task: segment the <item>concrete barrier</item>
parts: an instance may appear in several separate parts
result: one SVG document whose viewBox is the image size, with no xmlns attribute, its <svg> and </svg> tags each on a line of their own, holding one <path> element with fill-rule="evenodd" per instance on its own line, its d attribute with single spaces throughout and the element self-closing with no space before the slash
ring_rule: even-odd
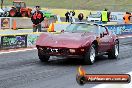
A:
<svg viewBox="0 0 132 88">
<path fill-rule="evenodd" d="M 7 34 L 9 35 L 4 35 L 0 36 L 0 50 L 10 49 L 23 48 L 31 47 L 35 47 L 35 44 L 37 39 L 41 33 L 35 32 L 37 33 L 31 33 L 23 34 L 25 33 L 11 35 Z"/>
</svg>

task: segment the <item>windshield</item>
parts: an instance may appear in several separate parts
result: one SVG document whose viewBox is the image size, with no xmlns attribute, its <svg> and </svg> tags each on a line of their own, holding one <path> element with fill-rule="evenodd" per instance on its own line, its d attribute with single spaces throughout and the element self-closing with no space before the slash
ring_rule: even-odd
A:
<svg viewBox="0 0 132 88">
<path fill-rule="evenodd" d="M 83 24 L 69 24 L 71 25 L 67 26 L 65 31 L 68 32 L 94 32 L 95 34 L 95 30 L 97 29 L 97 26 L 93 25 Z"/>
</svg>

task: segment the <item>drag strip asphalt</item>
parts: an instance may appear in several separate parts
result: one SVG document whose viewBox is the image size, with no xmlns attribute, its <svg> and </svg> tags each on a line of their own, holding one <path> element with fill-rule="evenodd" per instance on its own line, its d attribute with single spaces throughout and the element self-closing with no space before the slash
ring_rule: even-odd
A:
<svg viewBox="0 0 132 88">
<path fill-rule="evenodd" d="M 120 52 L 119 59 L 115 60 L 106 59 L 108 58 L 105 56 L 99 57 L 96 61 L 94 65 L 84 65 L 80 60 L 67 58 L 62 58 L 52 57 L 49 63 L 41 63 L 38 58 L 36 49 L 24 51 L 25 52 L 16 52 L 6 53 L 0 54 L 0 88 L 90 88 L 98 85 L 96 84 L 87 84 L 83 86 L 78 85 L 76 81 L 77 68 L 81 65 L 83 66 L 83 67 L 87 72 L 88 73 L 100 74 L 107 73 L 107 74 L 114 73 L 127 73 L 132 71 L 132 38 L 128 38 L 124 39 L 120 39 Z"/>
</svg>

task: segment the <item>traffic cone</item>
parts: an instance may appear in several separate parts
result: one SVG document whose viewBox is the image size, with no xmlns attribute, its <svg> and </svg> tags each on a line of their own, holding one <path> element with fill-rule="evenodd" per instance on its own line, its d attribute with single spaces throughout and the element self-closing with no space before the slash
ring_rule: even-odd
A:
<svg viewBox="0 0 132 88">
<path fill-rule="evenodd" d="M 16 20 L 13 20 L 13 30 L 16 30 L 17 29 L 16 24 Z"/>
<path fill-rule="evenodd" d="M 51 32 L 54 32 L 54 23 L 52 23 L 51 28 Z"/>
</svg>

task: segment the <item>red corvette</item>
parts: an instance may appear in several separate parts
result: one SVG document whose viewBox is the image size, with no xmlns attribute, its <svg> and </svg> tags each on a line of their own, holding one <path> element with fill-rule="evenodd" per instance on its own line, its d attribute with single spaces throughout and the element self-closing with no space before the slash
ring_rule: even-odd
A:
<svg viewBox="0 0 132 88">
<path fill-rule="evenodd" d="M 108 58 L 113 59 L 114 59 L 118 58 L 119 52 L 119 40 L 115 34 L 113 34 L 110 32 L 108 30 L 105 26 L 95 24 L 79 23 L 71 23 L 66 29 L 66 30 L 59 34 L 44 33 L 40 35 L 37 41 L 36 46 L 38 50 L 38 54 L 40 61 L 44 62 L 48 62 L 51 55 L 52 56 L 57 56 L 72 57 L 77 58 L 77 57 L 81 58 L 82 57 L 84 61 L 85 64 L 93 64 L 95 61 L 95 57 L 99 55 L 108 55 Z"/>
</svg>

